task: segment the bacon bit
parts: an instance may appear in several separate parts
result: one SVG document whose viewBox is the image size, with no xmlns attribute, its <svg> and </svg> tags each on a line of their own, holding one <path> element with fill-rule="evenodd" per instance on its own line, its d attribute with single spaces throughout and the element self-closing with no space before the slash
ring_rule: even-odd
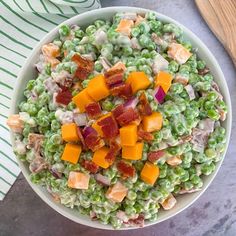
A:
<svg viewBox="0 0 236 236">
<path fill-rule="evenodd" d="M 99 168 L 100 167 L 93 162 L 88 160 L 83 160 L 81 163 L 82 167 L 83 167 L 90 172 L 94 174 L 98 172 Z"/>
<path fill-rule="evenodd" d="M 127 163 L 123 161 L 119 161 L 117 164 L 117 168 L 119 172 L 121 172 L 124 177 L 132 177 L 134 176 L 136 171 L 135 172 L 135 168 L 132 165 L 128 164 Z"/>
<path fill-rule="evenodd" d="M 158 160 L 164 156 L 165 152 L 164 150 L 158 150 L 160 151 L 149 152 L 148 155 L 148 159 L 150 162 L 154 162 Z"/>
<path fill-rule="evenodd" d="M 88 135 L 85 139 L 85 143 L 87 147 L 93 151 L 93 152 L 97 150 L 105 145 L 104 141 L 99 137 L 97 131 L 96 133 L 92 133 Z"/>
<path fill-rule="evenodd" d="M 111 93 L 113 96 L 117 96 L 121 97 L 125 99 L 127 99 L 131 97 L 132 97 L 132 90 L 131 85 L 123 82 L 121 84 L 117 85 L 111 89 Z"/>
<path fill-rule="evenodd" d="M 72 61 L 76 63 L 78 67 L 75 74 L 76 76 L 77 77 L 82 80 L 85 80 L 89 74 L 93 71 L 94 66 L 94 62 L 85 58 L 84 58 L 77 54 L 75 54 L 71 59 Z"/>
<path fill-rule="evenodd" d="M 105 155 L 105 160 L 110 164 L 111 164 L 115 161 L 115 157 L 119 154 L 120 149 L 121 151 L 121 146 L 114 140 L 111 140 L 110 143 L 110 149 L 106 156 Z"/>
<path fill-rule="evenodd" d="M 81 130 L 79 126 L 77 126 L 77 133 L 79 137 L 79 139 L 81 142 L 84 150 L 87 150 L 87 147 L 83 136 Z"/>
<path fill-rule="evenodd" d="M 113 117 L 114 115 L 115 119 L 119 117 L 123 112 L 124 114 L 125 109 L 123 105 L 123 104 L 119 105 L 112 111 Z"/>
<path fill-rule="evenodd" d="M 152 133 L 144 131 L 145 130 L 139 129 L 138 132 L 138 137 L 144 140 L 149 142 L 155 139 L 154 138 L 154 137 Z"/>
<path fill-rule="evenodd" d="M 97 118 L 101 115 L 102 111 L 99 103 L 97 102 L 93 102 L 95 103 L 91 103 L 85 107 L 85 109 L 87 113 L 90 118 Z"/>
<path fill-rule="evenodd" d="M 140 214 L 137 218 L 133 219 L 129 219 L 127 223 L 129 226 L 136 226 L 143 227 L 144 225 L 144 218 L 145 220 L 144 215 Z"/>
<path fill-rule="evenodd" d="M 98 122 L 98 125 L 102 127 L 101 128 L 103 132 L 105 138 L 110 139 L 115 138 L 119 133 L 118 125 L 117 124 L 115 120 L 112 116 L 108 116 L 110 117 L 107 117 Z"/>
<path fill-rule="evenodd" d="M 140 95 L 139 100 L 140 104 L 139 107 L 139 111 L 141 115 L 147 116 L 152 114 L 152 109 L 148 101 L 144 92 Z"/>
<path fill-rule="evenodd" d="M 60 104 L 67 105 L 71 102 L 72 98 L 72 95 L 69 89 L 68 88 L 63 86 L 61 91 L 59 91 L 56 97 L 56 102 Z"/>
<path fill-rule="evenodd" d="M 114 70 L 111 70 L 105 73 L 105 80 L 108 87 L 109 88 L 111 89 L 112 88 L 118 84 L 122 83 L 123 82 L 123 78 L 124 72 L 122 69 L 118 69 Z"/>
<path fill-rule="evenodd" d="M 208 74 L 210 70 L 208 70 L 210 69 L 206 67 L 202 69 L 200 69 L 198 70 L 198 74 L 203 76 L 207 74 L 207 72 Z"/>
<path fill-rule="evenodd" d="M 139 116 L 137 112 L 132 108 L 129 108 L 127 109 L 120 115 L 116 118 L 119 124 L 122 126 L 126 125 L 133 121 L 134 121 L 139 118 Z"/>
</svg>

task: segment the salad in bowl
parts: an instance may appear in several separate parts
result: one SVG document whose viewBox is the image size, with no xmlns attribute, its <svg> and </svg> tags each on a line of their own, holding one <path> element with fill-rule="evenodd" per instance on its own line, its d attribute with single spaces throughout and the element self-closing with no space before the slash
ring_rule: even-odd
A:
<svg viewBox="0 0 236 236">
<path fill-rule="evenodd" d="M 181 28 L 173 23 L 161 21 L 154 12 L 139 13 L 133 12 L 117 12 L 111 20 L 96 20 L 91 24 L 84 28 L 76 24 L 70 25 L 64 24 L 59 27 L 57 38 L 43 45 L 36 66 L 38 76 L 28 81 L 24 91 L 24 100 L 19 103 L 19 112 L 10 116 L 7 123 L 14 134 L 14 151 L 21 162 L 27 163 L 32 183 L 42 186 L 49 192 L 55 201 L 63 205 L 104 224 L 108 224 L 115 228 L 138 226 L 144 226 L 145 222 L 157 222 L 160 210 L 171 211 L 178 205 L 178 196 L 200 191 L 204 184 L 204 176 L 213 174 L 217 163 L 223 158 L 226 146 L 226 131 L 222 124 L 227 116 L 227 107 L 220 89 L 204 60 L 197 56 L 196 49 L 185 39 Z"/>
</svg>

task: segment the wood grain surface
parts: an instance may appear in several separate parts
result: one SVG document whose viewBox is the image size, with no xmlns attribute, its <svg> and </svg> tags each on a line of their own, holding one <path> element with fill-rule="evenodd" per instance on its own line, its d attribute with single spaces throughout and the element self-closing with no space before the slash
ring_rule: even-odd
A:
<svg viewBox="0 0 236 236">
<path fill-rule="evenodd" d="M 216 36 L 221 42 L 224 46 L 230 55 L 232 59 L 235 66 L 236 66 L 236 0 L 195 0 L 197 6 L 203 17 L 213 32 Z"/>
</svg>

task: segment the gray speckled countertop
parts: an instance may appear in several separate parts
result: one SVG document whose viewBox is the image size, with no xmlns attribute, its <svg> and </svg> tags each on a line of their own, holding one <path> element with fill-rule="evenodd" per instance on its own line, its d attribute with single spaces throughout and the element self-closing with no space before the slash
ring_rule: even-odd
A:
<svg viewBox="0 0 236 236">
<path fill-rule="evenodd" d="M 236 179 L 235 175 L 236 171 L 236 111 L 235 107 L 236 95 L 236 75 L 235 70 L 231 61 L 225 50 L 211 32 L 199 13 L 195 5 L 193 0 L 101 0 L 104 7 L 115 5 L 125 5 L 149 8 L 157 11 L 175 19 L 190 29 L 206 44 L 216 57 L 223 71 L 228 84 L 231 96 L 233 111 L 233 123 L 231 141 L 225 160 L 216 178 L 208 189 L 191 207 L 174 217 L 162 223 L 149 227 L 138 230 L 113 232 L 94 229 L 77 224 L 70 221 L 57 213 L 44 203 L 31 189 L 21 174 L 4 200 L 0 204 L 0 236 L 62 236 L 67 235 L 72 236 L 76 235 L 91 236 L 102 236 L 115 235 L 122 236 L 127 235 L 134 236 L 141 236 L 145 235 L 150 236 L 160 235 L 171 236 L 224 236 L 236 236 Z"/>
</svg>

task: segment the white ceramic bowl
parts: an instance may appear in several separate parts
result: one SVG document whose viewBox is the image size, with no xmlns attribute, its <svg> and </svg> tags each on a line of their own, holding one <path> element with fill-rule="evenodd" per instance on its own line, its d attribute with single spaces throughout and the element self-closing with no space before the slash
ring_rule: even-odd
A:
<svg viewBox="0 0 236 236">
<path fill-rule="evenodd" d="M 198 56 L 205 60 L 221 90 L 229 111 L 226 119 L 222 125 L 226 128 L 227 146 L 228 146 L 230 136 L 232 119 L 230 95 L 228 89 L 224 76 L 217 61 L 207 47 L 202 43 L 200 39 L 189 30 L 182 25 L 170 18 L 162 14 L 156 13 L 158 18 L 162 21 L 167 22 L 172 22 L 179 26 L 183 29 L 185 38 L 189 40 L 195 48 L 198 48 Z M 34 66 L 39 57 L 41 46 L 53 40 L 58 32 L 59 26 L 48 33 L 33 50 L 31 56 L 28 58 L 19 75 L 17 81 L 14 91 L 11 108 L 11 114 L 17 113 L 19 101 L 23 101 L 23 92 L 28 80 L 36 78 L 37 73 Z M 75 222 L 95 228 L 108 229 L 112 230 L 113 228 L 109 225 L 104 225 L 96 221 L 91 221 L 88 217 L 80 215 L 76 210 L 67 208 L 60 204 L 55 202 L 46 189 L 32 183 L 29 178 L 30 173 L 26 164 L 18 160 L 19 165 L 26 179 L 35 192 L 50 206 L 59 213 Z M 111 19 L 116 12 L 130 12 L 145 13 L 151 11 L 146 9 L 130 7 L 111 7 L 109 8 L 104 8 L 84 13 L 76 16 L 62 23 L 65 24 L 77 24 L 80 26 L 86 26 L 98 19 Z M 204 184 L 203 189 L 199 192 L 183 195 L 178 197 L 176 206 L 169 211 L 160 211 L 158 219 L 153 222 L 146 222 L 145 226 L 152 225 L 163 221 L 177 214 L 185 209 L 198 199 L 198 198 L 208 187 L 216 175 L 222 163 L 223 160 L 217 163 L 215 172 L 209 176 L 204 177 Z M 13 134 L 11 134 L 11 139 L 14 143 Z M 125 229 L 133 229 L 134 227 L 130 228 L 122 228 Z"/>
</svg>

